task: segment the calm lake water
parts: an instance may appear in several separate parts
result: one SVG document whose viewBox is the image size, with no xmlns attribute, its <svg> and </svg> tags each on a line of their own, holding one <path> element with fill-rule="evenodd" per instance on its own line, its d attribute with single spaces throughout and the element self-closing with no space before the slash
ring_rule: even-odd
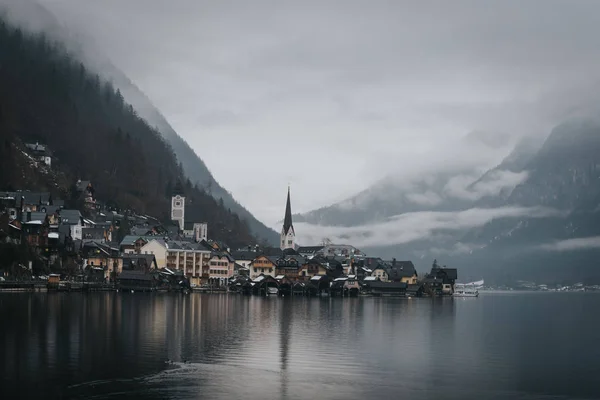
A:
<svg viewBox="0 0 600 400">
<path fill-rule="evenodd" d="M 476 299 L 311 298 L 264 298 L 221 295 L 122 294 L 118 293 L 0 293 L 0 398 L 39 398 L 274 399 L 471 399 L 543 399 L 600 398 L 600 293 L 487 293 Z"/>
</svg>

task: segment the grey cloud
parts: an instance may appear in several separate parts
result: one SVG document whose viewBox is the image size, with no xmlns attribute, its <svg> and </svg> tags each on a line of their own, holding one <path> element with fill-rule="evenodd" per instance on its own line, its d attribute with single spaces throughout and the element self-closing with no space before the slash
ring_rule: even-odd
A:
<svg viewBox="0 0 600 400">
<path fill-rule="evenodd" d="M 434 235 L 446 232 L 454 232 L 481 226 L 493 220 L 503 218 L 539 218 L 564 215 L 556 210 L 540 207 L 503 207 L 490 209 L 475 208 L 457 212 L 421 212 L 407 213 L 395 216 L 381 223 L 352 227 L 338 227 L 315 225 L 304 223 L 295 224 L 296 232 L 300 242 L 305 244 L 319 243 L 325 236 L 335 242 L 345 242 L 360 246 L 383 246 L 408 243 L 433 237 Z"/>
<path fill-rule="evenodd" d="M 558 241 L 551 243 L 544 244 L 539 246 L 540 249 L 548 251 L 564 252 L 565 251 L 573 251 L 600 248 L 600 236 L 593 237 L 589 237 L 570 239 Z"/>
<path fill-rule="evenodd" d="M 423 193 L 410 193 L 405 195 L 406 199 L 416 204 L 423 205 L 434 206 L 440 204 L 443 200 L 438 194 L 429 190 Z"/>
<path fill-rule="evenodd" d="M 509 151 L 511 142 L 524 135 L 543 135 L 564 116 L 579 112 L 594 112 L 600 103 L 594 84 L 600 83 L 600 55 L 597 51 L 597 39 L 600 35 L 600 3 L 595 1 L 515 0 L 488 2 L 476 0 L 438 1 L 318 1 L 288 2 L 260 0 L 253 1 L 155 0 L 39 0 L 78 37 L 91 40 L 150 97 L 179 133 L 202 156 L 219 181 L 260 218 L 273 221 L 282 217 L 272 211 L 281 208 L 280 199 L 254 195 L 292 183 L 297 211 L 307 211 L 363 189 L 391 173 L 400 183 L 436 171 L 489 168 Z M 230 159 L 246 160 L 248 154 L 268 154 L 269 164 L 246 162 L 242 171 L 231 167 Z M 491 132 L 482 143 L 463 143 L 464 134 L 473 131 Z M 221 156 L 223 142 L 245 144 L 228 148 L 229 158 Z M 292 147 L 295 159 L 306 159 L 306 153 L 319 162 L 289 162 Z M 319 177 L 289 182 L 289 176 Z M 264 180 L 265 168 L 269 168 L 269 180 Z"/>
<path fill-rule="evenodd" d="M 428 250 L 433 254 L 441 254 L 456 255 L 469 254 L 478 249 L 482 248 L 482 246 L 477 244 L 457 242 L 451 248 L 447 248 L 433 247 Z"/>
<path fill-rule="evenodd" d="M 496 170 L 485 176 L 483 180 L 474 182 L 474 178 L 470 176 L 459 175 L 451 178 L 445 186 L 444 191 L 448 196 L 468 200 L 477 200 L 486 196 L 496 196 L 506 189 L 512 189 L 526 180 L 528 176 L 528 171 L 514 172 L 502 170 Z"/>
</svg>

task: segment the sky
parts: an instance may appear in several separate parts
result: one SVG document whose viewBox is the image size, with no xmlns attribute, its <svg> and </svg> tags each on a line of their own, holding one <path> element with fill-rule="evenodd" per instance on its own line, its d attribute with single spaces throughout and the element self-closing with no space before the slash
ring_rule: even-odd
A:
<svg viewBox="0 0 600 400">
<path fill-rule="evenodd" d="M 406 178 L 446 168 L 450 161 L 481 171 L 500 161 L 520 137 L 528 135 L 544 136 L 563 118 L 585 111 L 596 101 L 600 79 L 600 54 L 597 50 L 600 33 L 600 1 L 554 0 L 329 1 L 131 0 L 38 0 L 70 29 L 93 43 L 147 95 L 177 131 L 204 160 L 218 181 L 258 218 L 277 229 L 282 218 L 287 184 L 291 185 L 293 212 L 304 212 L 345 199 L 385 177 Z"/>
</svg>

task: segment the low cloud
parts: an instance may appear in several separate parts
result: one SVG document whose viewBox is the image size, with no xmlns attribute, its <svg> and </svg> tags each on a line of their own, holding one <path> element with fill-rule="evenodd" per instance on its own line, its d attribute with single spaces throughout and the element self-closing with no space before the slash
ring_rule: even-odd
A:
<svg viewBox="0 0 600 400">
<path fill-rule="evenodd" d="M 451 178 L 445 186 L 444 191 L 446 195 L 461 199 L 474 201 L 486 196 L 496 196 L 505 190 L 511 190 L 518 185 L 526 181 L 528 177 L 528 171 L 514 172 L 503 170 L 496 170 L 484 176 L 481 180 L 474 182 L 473 176 L 468 176 L 462 175 Z"/>
<path fill-rule="evenodd" d="M 538 218 L 558 216 L 562 215 L 560 211 L 542 207 L 503 207 L 490 209 L 474 208 L 457 212 L 416 212 L 397 215 L 390 218 L 384 222 L 354 227 L 326 226 L 303 223 L 297 223 L 295 228 L 300 242 L 304 244 L 319 243 L 326 237 L 337 243 L 347 243 L 359 246 L 381 246 L 403 244 L 424 239 L 428 239 L 440 234 L 456 232 L 467 229 L 482 226 L 493 220 L 503 218 Z"/>
<path fill-rule="evenodd" d="M 568 251 L 572 251 L 588 249 L 600 248 L 600 236 L 595 236 L 593 237 L 579 238 L 563 240 L 545 244 L 539 246 L 540 249 L 548 251 L 555 251 L 559 252 Z"/>
<path fill-rule="evenodd" d="M 471 254 L 475 250 L 482 248 L 484 246 L 476 244 L 457 242 L 450 248 L 444 248 L 434 247 L 430 248 L 430 252 L 433 254 L 461 255 L 466 254 Z"/>
<path fill-rule="evenodd" d="M 420 205 L 434 206 L 440 204 L 443 200 L 441 196 L 436 193 L 429 190 L 424 193 L 410 193 L 405 196 L 407 200 L 413 203 Z"/>
</svg>

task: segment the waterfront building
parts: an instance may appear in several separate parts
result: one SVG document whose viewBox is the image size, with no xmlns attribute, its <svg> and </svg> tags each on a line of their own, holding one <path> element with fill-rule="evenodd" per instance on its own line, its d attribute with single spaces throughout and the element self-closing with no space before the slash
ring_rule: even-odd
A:
<svg viewBox="0 0 600 400">
<path fill-rule="evenodd" d="M 259 255 L 251 262 L 250 267 L 250 278 L 254 279 L 261 275 L 269 276 L 273 277 L 276 276 L 276 265 L 278 257 L 274 256 Z"/>
<path fill-rule="evenodd" d="M 157 268 L 163 268 L 166 266 L 167 252 L 167 245 L 164 239 L 158 238 L 151 240 L 141 247 L 140 254 L 146 254 L 154 255 L 156 260 Z"/>
<path fill-rule="evenodd" d="M 209 266 L 208 262 L 211 258 L 213 252 L 210 246 L 204 241 L 199 243 L 169 240 L 165 242 L 167 248 L 166 259 L 166 267 L 173 271 L 177 270 L 182 271 L 185 276 L 189 279 L 191 284 L 200 284 L 204 280 L 208 280 L 209 276 Z"/>
<path fill-rule="evenodd" d="M 235 261 L 228 253 L 220 252 L 212 252 L 211 257 L 208 262 L 209 273 L 208 273 L 209 283 L 219 286 L 227 285 L 229 278 L 233 277 L 234 273 Z"/>
</svg>

